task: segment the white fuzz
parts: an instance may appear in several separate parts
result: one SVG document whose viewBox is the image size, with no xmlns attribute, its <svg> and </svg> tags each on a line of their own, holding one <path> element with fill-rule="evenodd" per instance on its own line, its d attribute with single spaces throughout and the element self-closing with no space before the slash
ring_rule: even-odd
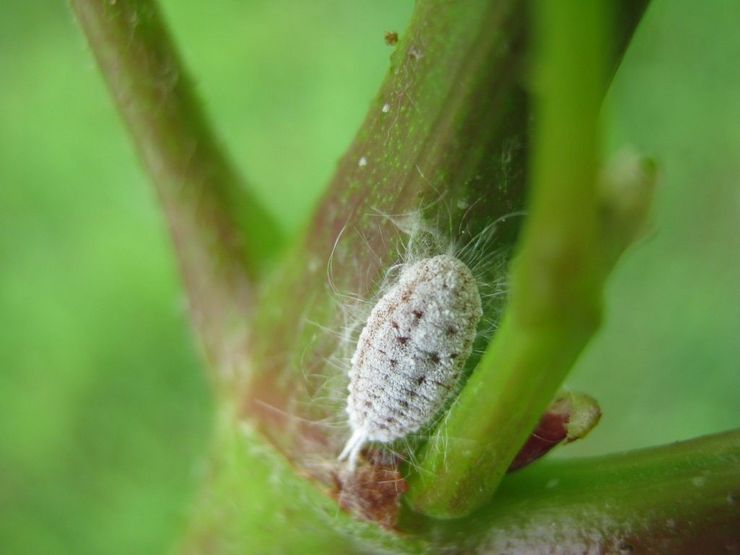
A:
<svg viewBox="0 0 740 555">
<path fill-rule="evenodd" d="M 455 388 L 472 349 L 478 323 L 482 315 L 481 300 L 476 281 L 468 267 L 459 259 L 447 253 L 421 260 L 404 268 L 397 282 L 375 305 L 360 335 L 351 363 L 349 391 L 347 407 L 352 434 L 340 455 L 340 460 L 348 459 L 353 468 L 362 447 L 369 441 L 388 443 L 418 431 L 428 423 L 443 406 Z"/>
</svg>

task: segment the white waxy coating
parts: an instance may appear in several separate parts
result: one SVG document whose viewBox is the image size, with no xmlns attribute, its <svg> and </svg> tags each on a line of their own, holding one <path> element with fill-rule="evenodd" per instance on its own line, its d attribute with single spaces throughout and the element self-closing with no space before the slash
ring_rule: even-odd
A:
<svg viewBox="0 0 740 555">
<path fill-rule="evenodd" d="M 482 313 L 480 295 L 473 275 L 463 262 L 449 254 L 420 260 L 402 271 L 398 281 L 375 305 L 360 336 L 351 364 L 347 412 L 353 433 L 340 456 L 340 460 L 348 458 L 353 467 L 364 444 L 368 441 L 387 443 L 418 431 L 437 413 L 454 389 L 472 349 L 477 325 Z"/>
</svg>

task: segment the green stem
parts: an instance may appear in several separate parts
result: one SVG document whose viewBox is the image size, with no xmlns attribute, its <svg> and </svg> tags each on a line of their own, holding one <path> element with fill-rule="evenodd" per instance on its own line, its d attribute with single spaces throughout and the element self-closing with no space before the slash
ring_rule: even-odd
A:
<svg viewBox="0 0 740 555">
<path fill-rule="evenodd" d="M 543 1 L 536 4 L 537 51 L 534 159 L 531 175 L 533 189 L 530 215 L 524 229 L 520 251 L 512 269 L 510 301 L 497 334 L 445 420 L 421 454 L 419 468 L 412 477 L 407 498 L 416 510 L 440 517 L 456 517 L 470 513 L 491 498 L 506 471 L 556 393 L 569 369 L 599 325 L 602 291 L 606 274 L 597 182 L 599 151 L 598 113 L 605 82 L 605 40 L 607 16 L 602 3 L 570 0 L 556 3 Z"/>
<path fill-rule="evenodd" d="M 557 461 L 545 460 L 504 479 L 493 502 L 467 518 L 456 520 L 419 519 L 418 515 L 408 514 L 408 527 L 424 535 L 432 535 L 439 539 L 438 547 L 449 545 L 463 552 L 514 553 L 550 553 L 555 545 L 563 553 L 663 553 L 680 554 L 732 552 L 732 546 L 738 547 L 737 524 L 740 520 L 740 429 L 674 444 L 597 457 Z M 468 532 L 461 546 L 461 530 Z"/>
<path fill-rule="evenodd" d="M 188 295 L 192 318 L 210 360 L 221 373 L 229 370 L 253 304 L 253 286 L 270 255 L 275 252 L 279 234 L 268 216 L 248 191 L 220 146 L 201 108 L 155 2 L 151 0 L 71 0 L 72 6 L 123 118 L 133 138 L 140 158 L 152 178 L 167 219 Z"/>
<path fill-rule="evenodd" d="M 438 521 L 406 510 L 399 523 L 402 533 L 391 532 L 339 510 L 316 484 L 301 479 L 286 459 L 265 446 L 249 425 L 235 426 L 228 406 L 222 405 L 217 418 L 216 455 L 209 468 L 209 482 L 194 507 L 189 533 L 181 545 L 180 553 L 251 553 L 277 550 L 286 553 L 369 553 L 428 554 L 461 553 L 474 554 L 601 553 L 635 555 L 642 553 L 669 553 L 677 555 L 704 553 L 730 553 L 737 542 L 737 523 L 740 519 L 740 430 L 647 449 L 590 458 L 563 460 L 544 460 L 504 478 L 494 500 L 467 518 Z"/>
</svg>

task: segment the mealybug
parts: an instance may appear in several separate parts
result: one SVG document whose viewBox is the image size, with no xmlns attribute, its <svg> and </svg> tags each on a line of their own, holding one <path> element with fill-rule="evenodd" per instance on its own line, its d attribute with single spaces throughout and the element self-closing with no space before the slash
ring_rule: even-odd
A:
<svg viewBox="0 0 740 555">
<path fill-rule="evenodd" d="M 482 314 L 481 299 L 476 281 L 468 267 L 454 256 L 445 254 L 419 260 L 402 271 L 397 282 L 375 305 L 360 335 L 351 363 L 347 411 L 352 434 L 340 455 L 340 460 L 348 459 L 353 468 L 362 447 L 369 441 L 388 443 L 418 431 L 428 423 L 441 408 L 454 390 L 473 347 L 477 326 Z"/>
</svg>

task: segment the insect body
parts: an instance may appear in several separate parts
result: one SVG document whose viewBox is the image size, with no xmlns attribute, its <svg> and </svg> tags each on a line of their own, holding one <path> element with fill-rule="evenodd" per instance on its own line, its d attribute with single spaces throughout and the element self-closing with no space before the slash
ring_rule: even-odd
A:
<svg viewBox="0 0 740 555">
<path fill-rule="evenodd" d="M 340 456 L 340 460 L 348 459 L 353 468 L 362 447 L 369 441 L 388 443 L 417 431 L 430 421 L 454 390 L 467 359 L 471 352 L 477 325 L 482 313 L 480 296 L 476 282 L 468 267 L 458 259 L 449 255 L 440 255 L 418 261 L 403 270 L 398 281 L 375 305 L 360 336 L 351 364 L 349 391 L 347 407 L 352 434 Z"/>
</svg>

